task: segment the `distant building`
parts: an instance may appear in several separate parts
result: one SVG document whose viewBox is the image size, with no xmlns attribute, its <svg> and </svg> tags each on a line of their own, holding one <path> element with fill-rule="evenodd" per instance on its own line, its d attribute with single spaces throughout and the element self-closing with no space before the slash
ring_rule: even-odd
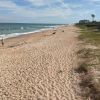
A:
<svg viewBox="0 0 100 100">
<path fill-rule="evenodd" d="M 83 24 L 91 22 L 88 20 L 81 20 L 80 19 L 79 24 Z"/>
</svg>

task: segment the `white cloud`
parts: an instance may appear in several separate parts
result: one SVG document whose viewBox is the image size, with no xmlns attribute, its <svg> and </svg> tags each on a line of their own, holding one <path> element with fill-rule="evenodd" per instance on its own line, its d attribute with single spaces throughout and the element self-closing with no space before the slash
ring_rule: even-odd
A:
<svg viewBox="0 0 100 100">
<path fill-rule="evenodd" d="M 92 4 L 96 6 L 100 6 L 100 0 L 89 0 L 87 1 L 91 3 L 89 4 Z"/>
<path fill-rule="evenodd" d="M 41 13 L 37 15 L 42 16 L 48 16 L 46 17 L 52 16 L 64 18 L 66 18 L 71 15 L 72 11 L 71 9 L 64 9 L 60 7 L 50 8 L 52 7 L 45 9 L 47 10 L 41 11 L 39 12 Z"/>
<path fill-rule="evenodd" d="M 66 18 L 73 13 L 72 12 L 72 11 L 68 4 L 65 4 L 63 0 L 26 0 L 31 3 L 32 3 L 33 7 L 34 5 L 38 7 L 39 6 L 47 6 L 47 8 L 43 10 L 39 10 L 39 13 L 37 10 L 37 15 L 40 16 L 54 16 L 58 17 L 56 16 Z M 57 4 L 58 2 L 59 6 L 55 4 Z"/>
<path fill-rule="evenodd" d="M 57 19 L 55 18 L 63 19 L 61 20 L 66 19 L 67 21 L 67 18 L 73 14 L 73 10 L 74 8 L 78 8 L 82 6 L 80 5 L 79 5 L 64 3 L 64 1 L 62 0 L 23 0 L 29 2 L 32 4 L 33 8 L 30 8 L 29 4 L 28 6 L 19 6 L 15 4 L 17 3 L 15 3 L 10 0 L 2 0 L 2 1 L 0 0 L 0 11 L 1 9 L 6 10 L 11 10 L 11 12 L 6 13 L 8 14 L 2 13 L 0 13 L 0 21 L 4 20 L 5 21 L 9 20 L 10 21 L 18 20 L 20 21 L 24 20 L 26 21 L 30 20 L 28 21 L 33 20 L 31 21 L 38 19 L 36 18 L 40 18 L 37 20 L 41 20 L 47 18 L 47 19 L 51 17 L 52 18 L 56 17 L 54 18 Z M 42 7 L 46 6 L 45 10 L 44 8 L 42 9 L 34 9 L 34 5 L 36 7 Z M 55 4 L 59 4 L 59 6 L 57 5 Z M 55 20 L 53 19 L 51 19 L 51 20 Z M 26 19 L 28 20 L 25 20 Z"/>
<path fill-rule="evenodd" d="M 20 6 L 18 6 L 14 3 L 10 1 L 0 1 L 0 8 L 3 8 L 9 10 L 9 9 L 12 10 L 12 16 L 15 15 L 13 16 L 17 15 L 18 16 L 29 17 L 33 16 L 31 17 L 42 16 L 40 17 L 46 16 L 44 17 L 48 16 L 52 16 L 65 17 L 69 16 L 71 13 L 71 9 L 67 6 L 69 5 L 65 5 L 62 0 L 27 0 L 38 6 L 41 5 L 47 5 L 49 6 L 45 9 L 44 9 L 40 10 L 42 9 L 38 10 L 24 8 Z M 60 7 L 56 6 L 56 5 L 53 7 L 52 8 L 52 4 L 57 3 L 57 2 L 61 3 Z"/>
<path fill-rule="evenodd" d="M 25 0 L 31 3 L 36 6 L 41 6 L 50 5 L 56 3 L 63 3 L 63 0 Z"/>
<path fill-rule="evenodd" d="M 27 9 L 20 6 L 18 6 L 14 3 L 9 0 L 10 1 L 3 0 L 5 1 L 0 1 L 0 9 L 2 10 L 6 10 L 4 11 L 9 10 L 13 11 L 11 13 L 13 15 L 9 15 L 12 16 L 14 15 L 15 17 L 15 15 L 19 16 L 17 15 L 25 17 L 26 16 L 31 16 L 35 15 L 35 12 Z M 10 14 L 10 12 L 8 13 Z"/>
<path fill-rule="evenodd" d="M 100 0 L 88 0 L 89 2 L 94 3 L 100 3 Z"/>
<path fill-rule="evenodd" d="M 8 9 L 12 8 L 10 9 L 15 8 L 16 8 L 16 5 L 10 1 L 8 1 L 4 0 L 5 1 L 1 0 L 3 1 L 0 1 L 0 8 L 10 8 Z"/>
</svg>

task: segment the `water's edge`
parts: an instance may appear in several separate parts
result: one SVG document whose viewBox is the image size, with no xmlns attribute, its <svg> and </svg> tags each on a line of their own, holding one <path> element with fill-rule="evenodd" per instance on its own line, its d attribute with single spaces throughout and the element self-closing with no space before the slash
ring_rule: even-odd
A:
<svg viewBox="0 0 100 100">
<path fill-rule="evenodd" d="M 62 26 L 63 25 L 57 25 L 59 26 L 54 26 L 50 28 L 46 28 L 40 29 L 33 31 L 21 33 L 15 33 L 4 35 L 0 35 L 0 41 L 3 37 L 3 39 L 11 38 L 23 35 L 29 34 L 36 33 L 44 31 L 49 30 Z"/>
</svg>

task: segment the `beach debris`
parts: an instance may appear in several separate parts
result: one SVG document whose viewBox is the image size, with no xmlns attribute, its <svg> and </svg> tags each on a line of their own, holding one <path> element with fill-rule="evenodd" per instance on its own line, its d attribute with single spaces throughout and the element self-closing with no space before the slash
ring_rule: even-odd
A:
<svg viewBox="0 0 100 100">
<path fill-rule="evenodd" d="M 61 70 L 59 70 L 58 73 L 63 73 L 63 71 Z"/>
<path fill-rule="evenodd" d="M 64 31 L 65 30 L 61 31 L 64 32 Z"/>
<path fill-rule="evenodd" d="M 56 34 L 56 32 L 54 32 L 51 34 Z"/>
</svg>

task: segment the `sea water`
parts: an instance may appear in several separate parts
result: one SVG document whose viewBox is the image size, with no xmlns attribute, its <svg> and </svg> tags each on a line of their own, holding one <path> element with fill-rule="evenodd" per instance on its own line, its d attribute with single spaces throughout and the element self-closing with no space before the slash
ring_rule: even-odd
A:
<svg viewBox="0 0 100 100">
<path fill-rule="evenodd" d="M 58 26 L 58 24 L 39 24 L 25 23 L 0 23 L 0 38 L 3 38 L 1 37 L 5 38 L 12 37 L 24 34 L 32 33 L 33 31 L 33 33 L 36 32 L 43 30 L 44 30 Z"/>
</svg>

